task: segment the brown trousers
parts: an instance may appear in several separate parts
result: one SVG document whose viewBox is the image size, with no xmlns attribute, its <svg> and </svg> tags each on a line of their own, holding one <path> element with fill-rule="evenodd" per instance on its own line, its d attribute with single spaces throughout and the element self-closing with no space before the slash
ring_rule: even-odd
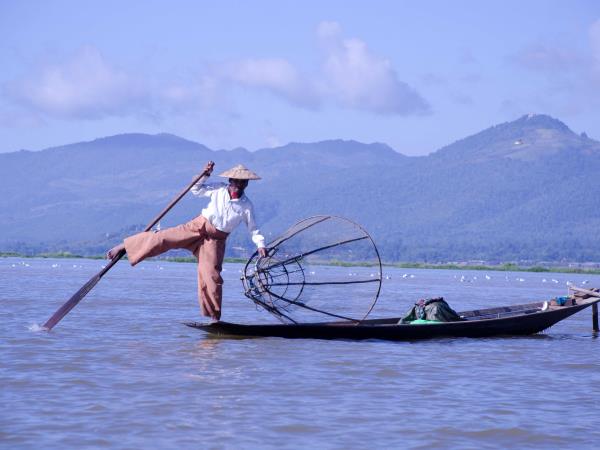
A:
<svg viewBox="0 0 600 450">
<path fill-rule="evenodd" d="M 202 315 L 219 320 L 221 315 L 222 293 L 223 280 L 221 276 L 227 233 L 217 230 L 204 216 L 199 216 L 184 224 L 156 232 L 144 232 L 128 237 L 124 241 L 129 261 L 133 266 L 146 258 L 158 255 L 172 249 L 187 249 L 195 255 L 198 261 L 198 294 Z"/>
</svg>

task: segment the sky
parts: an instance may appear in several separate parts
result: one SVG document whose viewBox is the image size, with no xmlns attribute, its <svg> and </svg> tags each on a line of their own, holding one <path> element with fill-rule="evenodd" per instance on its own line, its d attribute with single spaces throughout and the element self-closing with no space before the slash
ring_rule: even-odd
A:
<svg viewBox="0 0 600 450">
<path fill-rule="evenodd" d="M 600 140 L 600 2 L 595 0 L 385 1 L 260 1 L 59 1 L 0 0 L 0 152 L 36 150 L 123 133 L 171 133 L 216 149 L 277 147 L 292 142 L 314 142 L 329 139 L 351 139 L 366 143 L 381 142 L 406 155 L 426 155 L 461 138 L 529 113 L 548 114 L 563 121 L 574 131 Z"/>
</svg>

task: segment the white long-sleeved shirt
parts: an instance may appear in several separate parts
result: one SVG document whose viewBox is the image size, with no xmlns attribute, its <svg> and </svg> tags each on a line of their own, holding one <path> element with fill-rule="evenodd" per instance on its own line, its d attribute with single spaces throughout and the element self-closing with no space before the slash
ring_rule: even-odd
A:
<svg viewBox="0 0 600 450">
<path fill-rule="evenodd" d="M 195 195 L 209 197 L 210 199 L 209 204 L 202 211 L 202 216 L 206 218 L 214 227 L 221 231 L 228 233 L 232 232 L 242 221 L 246 223 L 248 229 L 251 235 L 252 241 L 260 248 L 265 246 L 265 240 L 256 225 L 254 215 L 254 208 L 252 203 L 244 193 L 240 199 L 232 199 L 228 191 L 227 183 L 199 183 L 192 187 L 191 192 Z"/>
</svg>

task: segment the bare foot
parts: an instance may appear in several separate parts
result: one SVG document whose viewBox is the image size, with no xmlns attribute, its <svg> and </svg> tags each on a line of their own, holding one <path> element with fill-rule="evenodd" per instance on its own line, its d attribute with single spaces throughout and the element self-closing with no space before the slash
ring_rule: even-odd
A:
<svg viewBox="0 0 600 450">
<path fill-rule="evenodd" d="M 107 252 L 106 256 L 108 259 L 112 259 L 115 258 L 118 253 L 125 249 L 125 247 L 123 243 L 121 243 L 112 248 Z"/>
</svg>

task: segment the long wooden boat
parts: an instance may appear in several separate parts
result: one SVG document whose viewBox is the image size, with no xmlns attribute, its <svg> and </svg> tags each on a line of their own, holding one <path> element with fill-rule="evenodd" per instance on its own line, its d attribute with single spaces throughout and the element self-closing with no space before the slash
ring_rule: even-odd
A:
<svg viewBox="0 0 600 450">
<path fill-rule="evenodd" d="M 529 335 L 541 332 L 572 315 L 593 305 L 594 315 L 594 331 L 598 329 L 597 306 L 600 298 L 596 296 L 583 297 L 570 297 L 569 306 L 560 306 L 552 302 L 542 302 L 460 312 L 461 321 L 429 324 L 398 324 L 400 318 L 369 319 L 356 323 L 346 321 L 334 322 L 292 324 L 259 324 L 251 325 L 222 322 L 216 322 L 211 324 L 192 322 L 184 324 L 218 336 L 270 337 L 355 340 L 378 339 L 399 341 L 446 337 L 478 337 L 524 335 Z"/>
</svg>

